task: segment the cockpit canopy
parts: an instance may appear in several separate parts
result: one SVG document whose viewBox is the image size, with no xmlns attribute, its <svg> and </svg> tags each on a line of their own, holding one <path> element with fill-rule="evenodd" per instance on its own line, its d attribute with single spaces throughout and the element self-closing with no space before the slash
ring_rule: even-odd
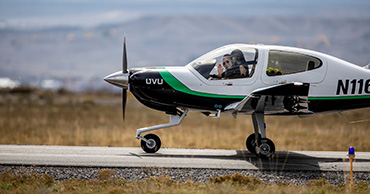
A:
<svg viewBox="0 0 370 194">
<path fill-rule="evenodd" d="M 228 79 L 245 78 L 252 77 L 254 73 L 255 67 L 257 63 L 258 57 L 258 50 L 244 45 L 229 45 L 217 49 L 210 52 L 202 56 L 188 64 L 196 70 L 204 77 L 209 80 Z"/>
</svg>

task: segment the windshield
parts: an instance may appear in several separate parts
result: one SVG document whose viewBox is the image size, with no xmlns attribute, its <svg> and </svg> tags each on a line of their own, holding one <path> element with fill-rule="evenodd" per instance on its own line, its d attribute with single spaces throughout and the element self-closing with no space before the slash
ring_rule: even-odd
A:
<svg viewBox="0 0 370 194">
<path fill-rule="evenodd" d="M 217 49 L 210 52 L 200 57 L 189 64 L 196 70 L 205 78 L 210 80 L 229 79 L 244 78 L 248 78 L 253 76 L 258 57 L 258 53 L 256 49 L 245 45 L 229 45 Z"/>
</svg>

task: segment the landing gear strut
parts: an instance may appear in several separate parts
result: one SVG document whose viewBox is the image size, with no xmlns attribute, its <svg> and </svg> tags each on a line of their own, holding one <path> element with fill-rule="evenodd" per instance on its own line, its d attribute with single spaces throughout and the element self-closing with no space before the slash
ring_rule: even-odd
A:
<svg viewBox="0 0 370 194">
<path fill-rule="evenodd" d="M 170 115 L 170 122 L 166 124 L 159 125 L 148 127 L 138 129 L 137 132 L 136 138 L 141 140 L 141 146 L 144 151 L 148 153 L 154 153 L 158 151 L 160 149 L 161 145 L 161 141 L 159 137 L 157 135 L 153 134 L 148 134 L 143 137 L 142 138 L 141 133 L 150 131 L 163 128 L 175 126 L 180 124 L 187 114 L 188 113 L 188 109 L 183 110 L 185 111 L 179 111 L 177 115 Z"/>
<path fill-rule="evenodd" d="M 264 115 L 263 110 L 264 112 L 264 105 L 266 97 L 265 96 L 261 96 L 259 100 L 254 113 L 252 113 L 252 118 L 254 129 L 254 133 L 249 136 L 246 141 L 246 146 L 249 151 L 256 154 L 257 157 L 264 158 L 272 158 L 274 154 L 275 150 L 275 146 L 274 144 L 270 139 L 266 138 L 265 128 Z"/>
<path fill-rule="evenodd" d="M 274 154 L 275 150 L 275 146 L 273 142 L 270 139 L 266 138 L 264 122 L 264 117 L 263 113 L 252 113 L 252 118 L 254 126 L 255 133 L 253 133 L 247 138 L 246 142 L 246 146 L 248 150 L 252 153 L 256 154 L 257 157 L 266 158 L 272 158 Z M 261 133 L 258 132 L 260 131 Z"/>
</svg>

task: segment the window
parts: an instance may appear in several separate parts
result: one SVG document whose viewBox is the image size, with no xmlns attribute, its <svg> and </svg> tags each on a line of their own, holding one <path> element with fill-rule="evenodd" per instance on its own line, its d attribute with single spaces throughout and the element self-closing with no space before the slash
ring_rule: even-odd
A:
<svg viewBox="0 0 370 194">
<path fill-rule="evenodd" d="M 239 47 L 235 45 L 229 45 L 215 50 L 208 53 L 200 57 L 194 61 L 189 64 L 205 78 L 211 80 L 227 79 L 246 78 L 251 77 L 254 73 L 255 67 L 257 63 L 258 53 L 256 49 L 248 47 Z"/>
<path fill-rule="evenodd" d="M 322 62 L 320 59 L 311 56 L 298 53 L 290 52 L 276 50 L 273 50 L 269 51 L 269 58 L 268 65 L 266 73 L 269 76 L 273 76 L 290 74 L 308 71 L 315 69 L 316 69 L 322 66 Z"/>
</svg>

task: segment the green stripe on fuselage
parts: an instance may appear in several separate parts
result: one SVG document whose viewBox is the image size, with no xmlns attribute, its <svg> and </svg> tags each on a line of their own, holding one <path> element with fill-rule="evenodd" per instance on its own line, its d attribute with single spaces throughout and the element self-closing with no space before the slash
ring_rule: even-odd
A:
<svg viewBox="0 0 370 194">
<path fill-rule="evenodd" d="M 159 72 L 161 76 L 166 82 L 169 85 L 174 89 L 181 92 L 192 95 L 204 97 L 219 98 L 225 98 L 242 99 L 246 97 L 244 96 L 226 95 L 222 95 L 216 94 L 206 93 L 194 91 L 190 89 L 182 83 L 169 72 L 162 67 L 160 67 L 156 69 L 160 71 Z"/>
</svg>

